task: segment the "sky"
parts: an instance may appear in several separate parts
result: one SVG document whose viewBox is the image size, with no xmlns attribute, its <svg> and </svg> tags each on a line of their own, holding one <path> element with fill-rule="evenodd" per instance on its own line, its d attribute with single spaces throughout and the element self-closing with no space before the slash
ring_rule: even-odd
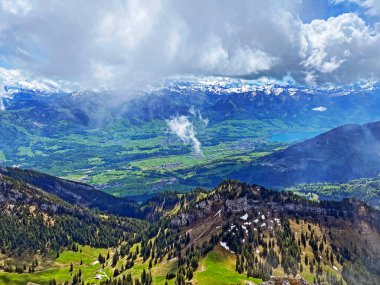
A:
<svg viewBox="0 0 380 285">
<path fill-rule="evenodd" d="M 363 81 L 376 82 L 380 80 L 380 0 L 216 0 L 125 0 L 102 1 L 98 0 L 0 0 L 0 78 L 4 81 L 19 81 L 25 84 L 35 83 L 47 88 L 55 84 L 62 85 L 77 84 L 83 86 L 118 90 L 142 85 L 171 76 L 220 76 L 255 79 L 262 77 L 280 79 L 292 77 L 297 84 L 315 86 L 327 84 L 343 85 Z"/>
</svg>

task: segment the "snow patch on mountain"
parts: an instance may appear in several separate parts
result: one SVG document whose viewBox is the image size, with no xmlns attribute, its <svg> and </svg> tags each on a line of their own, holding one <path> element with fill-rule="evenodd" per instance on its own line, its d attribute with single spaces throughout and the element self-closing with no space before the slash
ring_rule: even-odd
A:
<svg viewBox="0 0 380 285">
<path fill-rule="evenodd" d="M 42 95 L 47 95 L 61 93 L 71 93 L 76 91 L 80 89 L 77 84 L 64 81 L 55 81 L 50 79 L 44 78 L 39 78 L 37 79 L 28 77 L 20 71 L 15 69 L 7 69 L 0 66 L 0 110 L 5 110 L 6 106 L 6 101 L 12 99 L 14 95 L 20 92 L 25 91 L 40 93 Z"/>
<path fill-rule="evenodd" d="M 249 80 L 236 78 L 220 77 L 211 77 L 184 76 L 180 77 L 171 77 L 148 86 L 142 86 L 138 92 L 133 92 L 135 97 L 150 93 L 164 95 L 168 93 L 184 94 L 187 95 L 200 92 L 205 93 L 211 93 L 217 96 L 223 95 L 246 94 L 250 96 L 287 96 L 299 98 L 305 95 L 326 96 L 344 96 L 354 94 L 367 93 L 371 94 L 380 90 L 380 84 L 376 82 L 360 82 L 345 86 L 321 86 L 317 87 L 299 86 L 292 79 L 280 80 L 276 80 L 264 77 L 254 80 Z M 84 97 L 93 92 L 100 94 L 105 92 L 112 93 L 112 90 L 104 89 L 95 89 L 90 86 L 81 86 L 76 83 L 61 81 L 56 81 L 45 78 L 31 78 L 19 71 L 0 67 L 0 109 L 4 110 L 6 107 L 6 102 L 12 99 L 15 94 L 24 91 L 31 91 L 43 95 L 47 95 L 59 93 L 67 93 L 73 96 L 79 96 Z M 192 114 L 192 116 L 196 116 L 207 125 L 208 121 L 199 114 Z M 321 112 L 326 111 L 321 109 L 312 110 Z"/>
<path fill-rule="evenodd" d="M 301 96 L 305 94 L 312 95 L 342 96 L 364 92 L 373 92 L 380 89 L 379 83 L 370 82 L 359 82 L 354 84 L 342 86 L 331 86 L 333 85 L 315 87 L 303 86 L 299 86 L 292 80 L 283 81 L 264 78 L 253 80 L 249 80 L 233 78 L 219 77 L 181 77 L 168 79 L 164 84 L 160 85 L 161 91 L 165 91 L 165 90 L 184 94 L 190 92 L 203 92 L 212 93 L 217 95 L 226 94 L 234 94 L 251 93 L 253 97 L 261 94 L 269 96 Z"/>
</svg>

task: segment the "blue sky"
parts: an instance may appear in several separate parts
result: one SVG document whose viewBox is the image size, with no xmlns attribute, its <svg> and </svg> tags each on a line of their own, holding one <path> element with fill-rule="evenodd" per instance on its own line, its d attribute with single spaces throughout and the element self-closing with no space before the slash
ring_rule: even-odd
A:
<svg viewBox="0 0 380 285">
<path fill-rule="evenodd" d="M 299 14 L 301 19 L 305 22 L 310 22 L 315 19 L 319 18 L 322 19 L 327 19 L 331 17 L 335 17 L 341 14 L 347 13 L 351 12 L 360 13 L 362 17 L 365 16 L 360 6 L 355 2 L 348 1 L 344 1 L 335 4 L 330 1 L 307 0 L 309 1 L 303 1 L 304 3 L 302 8 Z"/>
<path fill-rule="evenodd" d="M 380 74 L 380 0 L 282 0 L 261 1 L 257 0 L 202 0 L 185 1 L 165 0 L 161 1 L 151 0 L 78 1 L 8 0 L 0 0 L 0 80 L 7 81 L 12 74 L 17 74 L 18 79 L 57 80 L 64 82 L 75 82 L 81 85 L 121 89 L 143 84 L 170 76 L 187 75 L 244 77 L 249 78 L 269 77 L 279 79 L 290 76 L 300 84 L 312 85 L 335 84 L 348 84 L 360 81 L 378 82 Z"/>
</svg>

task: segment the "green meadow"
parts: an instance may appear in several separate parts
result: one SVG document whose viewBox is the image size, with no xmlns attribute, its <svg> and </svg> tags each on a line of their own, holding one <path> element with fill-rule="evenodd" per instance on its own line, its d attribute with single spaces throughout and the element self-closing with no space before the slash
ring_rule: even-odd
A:
<svg viewBox="0 0 380 285">
<path fill-rule="evenodd" d="M 112 270 L 102 270 L 102 266 L 97 261 L 98 257 L 100 253 L 105 256 L 109 250 L 105 249 L 94 248 L 87 246 L 79 246 L 78 252 L 66 250 L 60 253 L 59 257 L 54 256 L 43 260 L 39 260 L 39 266 L 37 266 L 34 273 L 10 273 L 0 272 L 0 284 L 9 285 L 9 284 L 20 285 L 24 285 L 29 282 L 32 282 L 43 285 L 48 284 L 53 278 L 60 282 L 63 282 L 72 280 L 72 274 L 81 270 L 83 278 L 86 284 L 89 282 L 97 284 L 99 281 L 93 278 L 99 273 L 104 272 L 111 278 Z M 71 262 L 73 265 L 73 273 L 69 272 Z"/>
<path fill-rule="evenodd" d="M 224 249 L 217 245 L 204 259 L 200 261 L 199 266 L 195 274 L 193 279 L 197 281 L 199 285 L 200 284 L 218 284 L 222 285 L 239 284 L 259 284 L 262 280 L 254 278 L 247 278 L 245 274 L 240 274 L 235 271 L 235 255 L 231 254 Z"/>
</svg>

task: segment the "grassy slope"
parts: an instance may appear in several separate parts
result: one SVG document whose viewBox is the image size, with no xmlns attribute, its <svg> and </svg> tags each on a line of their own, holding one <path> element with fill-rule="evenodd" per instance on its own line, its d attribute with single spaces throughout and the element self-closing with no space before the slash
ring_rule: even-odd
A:
<svg viewBox="0 0 380 285">
<path fill-rule="evenodd" d="M 4 284 L 13 284 L 17 285 L 25 284 L 29 281 L 44 285 L 54 278 L 62 282 L 66 280 L 71 280 L 69 270 L 71 261 L 74 266 L 74 272 L 81 269 L 84 277 L 85 283 L 98 284 L 99 280 L 94 279 L 95 275 L 100 273 L 112 277 L 114 269 L 109 266 L 112 259 L 106 261 L 105 269 L 98 263 L 94 264 L 100 252 L 105 256 L 110 252 L 112 257 L 112 249 L 97 249 L 86 246 L 80 248 L 82 252 L 77 252 L 67 251 L 62 252 L 58 258 L 53 257 L 48 260 L 40 261 L 35 273 L 30 274 L 28 273 L 21 274 L 13 273 L 0 273 L 0 285 Z M 198 268 L 194 274 L 192 282 L 199 284 L 259 284 L 261 280 L 253 278 L 247 278 L 245 274 L 240 274 L 235 271 L 236 256 L 218 245 L 206 256 L 201 259 Z M 177 258 L 168 261 L 165 257 L 162 262 L 154 265 L 151 270 L 153 277 L 153 284 L 164 285 L 166 278 L 166 274 L 170 272 L 177 273 Z M 308 229 L 308 224 L 320 241 L 325 233 L 323 228 L 316 225 L 306 223 L 302 220 L 297 223 L 291 219 L 291 227 L 295 234 L 297 240 L 300 238 L 302 230 L 309 235 L 312 233 Z M 311 247 L 307 244 L 305 248 L 301 245 L 302 254 L 301 261 L 304 269 L 301 274 L 307 281 L 312 282 L 315 276 L 315 271 L 311 274 L 309 266 L 305 264 L 304 260 L 306 254 L 310 260 L 313 260 L 313 255 Z M 330 272 L 335 274 L 339 279 L 341 276 L 342 267 L 336 260 L 334 255 L 334 266 L 338 267 L 335 271 L 324 252 L 323 252 L 321 265 L 324 272 Z M 133 278 L 140 277 L 143 269 L 148 271 L 149 259 L 143 263 L 142 257 L 138 257 L 133 268 L 126 270 L 123 274 L 131 273 Z M 280 265 L 278 268 L 273 270 L 273 275 L 280 276 L 284 276 L 284 271 Z M 115 268 L 120 268 L 125 262 L 126 258 L 119 260 L 118 264 Z M 331 246 L 327 238 L 327 244 L 324 246 L 331 251 Z M 168 284 L 174 285 L 175 278 L 168 281 Z M 136 250 L 137 244 L 131 248 L 131 253 Z M 279 248 L 275 245 L 275 251 L 279 253 Z M 82 259 L 84 265 L 79 265 Z M 27 266 L 31 263 L 28 261 Z"/>
<path fill-rule="evenodd" d="M 100 249 L 87 246 L 80 247 L 81 251 L 75 252 L 64 250 L 57 259 L 49 260 L 39 261 L 39 267 L 36 268 L 36 272 L 32 273 L 25 273 L 21 274 L 15 273 L 8 273 L 0 272 L 0 284 L 24 285 L 28 282 L 33 282 L 44 285 L 49 283 L 50 280 L 54 278 L 58 281 L 63 282 L 67 280 L 71 280 L 69 269 L 70 267 L 70 263 L 73 263 L 75 273 L 80 268 L 84 277 L 85 283 L 89 282 L 97 284 L 97 280 L 92 279 L 103 267 L 98 263 L 94 264 L 98 257 L 99 253 L 102 253 L 106 257 L 108 250 L 106 249 Z M 79 265 L 82 259 L 83 264 Z M 112 272 L 108 272 L 109 277 Z"/>
<path fill-rule="evenodd" d="M 199 263 L 199 267 L 195 273 L 193 280 L 198 282 L 198 284 L 218 284 L 222 285 L 239 284 L 253 284 L 251 283 L 259 284 L 262 280 L 251 278 L 247 278 L 244 274 L 240 274 L 235 271 L 235 256 L 218 245 Z"/>
</svg>

